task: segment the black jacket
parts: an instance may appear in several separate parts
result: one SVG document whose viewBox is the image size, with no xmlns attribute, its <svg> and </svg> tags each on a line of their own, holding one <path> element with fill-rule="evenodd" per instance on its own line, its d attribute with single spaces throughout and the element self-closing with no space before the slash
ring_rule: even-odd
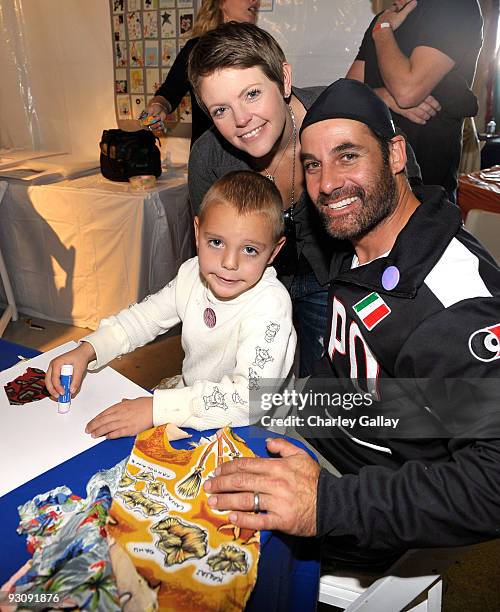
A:
<svg viewBox="0 0 500 612">
<path fill-rule="evenodd" d="M 339 480 L 323 469 L 319 479 L 317 514 L 319 534 L 346 537 L 356 546 L 367 549 L 401 549 L 414 547 L 462 545 L 500 536 L 500 271 L 491 257 L 463 227 L 458 208 L 446 201 L 439 188 L 423 187 L 416 194 L 422 202 L 403 229 L 388 256 L 351 270 L 352 251 L 345 255 L 341 271 L 330 286 L 330 332 L 325 341 L 328 376 L 354 382 L 353 390 L 373 390 L 379 397 L 370 408 L 361 407 L 347 416 L 374 415 L 399 417 L 406 429 L 400 434 L 379 427 L 338 430 L 311 442 L 344 474 Z M 392 265 L 401 275 L 395 288 L 388 290 L 382 284 L 383 272 Z M 321 387 L 321 379 L 310 379 L 310 391 Z"/>
</svg>

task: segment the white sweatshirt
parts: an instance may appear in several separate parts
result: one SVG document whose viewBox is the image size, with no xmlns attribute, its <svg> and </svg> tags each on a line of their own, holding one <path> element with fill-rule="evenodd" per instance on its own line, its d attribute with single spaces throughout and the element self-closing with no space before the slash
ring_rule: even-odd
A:
<svg viewBox="0 0 500 612">
<path fill-rule="evenodd" d="M 176 389 L 155 390 L 153 398 L 153 421 L 155 426 L 166 423 L 202 430 L 226 425 L 241 426 L 249 424 L 249 389 L 260 389 L 259 379 L 278 379 L 272 389 L 266 380 L 266 392 L 274 392 L 289 374 L 293 363 L 296 344 L 296 335 L 292 322 L 292 306 L 288 292 L 277 278 L 274 268 L 268 266 L 259 282 L 252 288 L 230 301 L 219 301 L 200 277 L 197 256 L 183 263 L 176 278 L 156 294 L 148 296 L 140 304 L 133 304 L 116 315 L 102 320 L 97 330 L 83 339 L 93 345 L 97 359 L 89 364 L 89 370 L 98 369 L 113 359 L 149 342 L 179 323 L 183 323 L 181 340 L 185 354 L 180 385 Z M 209 327 L 205 321 L 212 322 L 215 313 L 215 326 Z"/>
</svg>

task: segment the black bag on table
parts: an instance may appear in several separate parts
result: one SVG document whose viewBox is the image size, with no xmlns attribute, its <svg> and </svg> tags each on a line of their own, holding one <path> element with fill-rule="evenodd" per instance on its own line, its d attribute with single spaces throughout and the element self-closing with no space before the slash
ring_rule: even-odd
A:
<svg viewBox="0 0 500 612">
<path fill-rule="evenodd" d="M 162 171 L 160 151 L 156 144 L 156 138 L 152 132 L 144 130 L 129 132 L 119 129 L 103 130 L 100 146 L 100 165 L 102 175 L 109 180 L 126 182 L 130 177 L 142 175 L 152 175 L 159 177 Z"/>
</svg>

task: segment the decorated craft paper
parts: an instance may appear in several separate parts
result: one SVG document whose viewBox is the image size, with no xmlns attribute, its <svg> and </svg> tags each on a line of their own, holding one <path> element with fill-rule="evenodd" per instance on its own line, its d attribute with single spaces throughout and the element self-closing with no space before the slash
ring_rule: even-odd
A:
<svg viewBox="0 0 500 612">
<path fill-rule="evenodd" d="M 228 512 L 213 511 L 208 505 L 203 483 L 219 464 L 240 456 L 254 456 L 250 448 L 228 428 L 224 428 L 219 434 L 193 450 L 177 450 L 171 447 L 165 434 L 165 425 L 145 431 L 138 435 L 110 511 L 109 533 L 130 556 L 137 570 L 153 589 L 157 589 L 159 609 L 165 612 L 204 612 L 217 611 L 234 612 L 243 610 L 256 582 L 260 543 L 260 533 L 248 529 L 242 530 L 229 523 Z"/>
</svg>

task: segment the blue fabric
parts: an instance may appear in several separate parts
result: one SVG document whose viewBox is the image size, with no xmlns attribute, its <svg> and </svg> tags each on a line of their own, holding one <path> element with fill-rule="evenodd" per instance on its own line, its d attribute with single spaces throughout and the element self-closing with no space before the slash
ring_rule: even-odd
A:
<svg viewBox="0 0 500 612">
<path fill-rule="evenodd" d="M 0 340 L 0 370 L 4 370 L 19 362 L 19 356 L 30 358 L 40 354 L 38 351 L 1 339 Z"/>
<path fill-rule="evenodd" d="M 294 321 L 297 328 L 300 360 L 299 365 L 299 376 L 304 377 L 313 374 L 313 363 L 321 358 L 323 351 L 323 341 L 327 328 L 327 310 L 328 290 L 319 284 L 313 272 L 296 276 L 289 290 L 293 305 Z"/>
<path fill-rule="evenodd" d="M 272 532 L 261 532 L 262 552 L 259 563 L 258 580 L 246 609 L 250 612 L 265 610 L 269 612 L 306 612 L 315 610 L 319 585 L 319 553 L 316 539 L 296 538 Z M 5 581 L 30 558 L 25 545 L 25 537 L 17 535 L 16 530 L 19 522 L 18 507 L 36 495 L 66 484 L 77 495 L 84 497 L 86 483 L 97 471 L 110 468 L 130 454 L 134 443 L 133 436 L 114 440 L 106 440 L 17 488 L 0 499 L 0 540 L 1 544 L 0 565 L 0 585 Z M 265 439 L 269 437 L 277 437 L 273 433 L 252 427 L 243 427 L 234 429 L 247 443 L 257 456 L 268 456 Z M 0 339 L 0 367 L 4 369 L 18 362 L 17 354 L 29 357 L 36 356 L 38 352 Z M 177 448 L 188 448 L 188 441 L 196 441 L 202 436 L 212 435 L 216 430 L 201 431 L 187 430 L 193 437 L 187 441 L 178 441 L 171 444 Z M 299 441 L 291 440 L 298 446 L 305 448 Z M 314 454 L 305 449 L 313 458 Z"/>
</svg>

